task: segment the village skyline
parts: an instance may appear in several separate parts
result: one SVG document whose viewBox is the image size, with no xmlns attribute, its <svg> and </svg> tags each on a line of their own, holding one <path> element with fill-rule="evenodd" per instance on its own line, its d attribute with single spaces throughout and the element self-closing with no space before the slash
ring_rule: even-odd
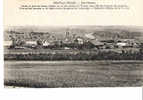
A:
<svg viewBox="0 0 143 100">
<path fill-rule="evenodd" d="M 134 33 L 139 35 L 138 37 L 142 39 L 143 37 L 143 27 L 141 26 L 104 26 L 88 25 L 89 26 L 85 25 L 73 25 L 69 26 L 13 26 L 5 27 L 4 36 L 4 40 L 8 40 L 8 35 L 6 31 L 10 31 L 23 32 L 27 34 L 29 34 L 31 32 L 43 32 L 47 33 L 45 32 L 52 34 L 50 35 L 55 35 L 57 37 L 63 37 L 67 31 L 68 32 L 71 34 L 75 34 L 79 36 L 86 36 L 86 34 L 92 34 L 97 32 L 98 34 L 102 33 L 101 34 L 105 33 L 103 34 L 109 34 L 109 32 L 113 34 L 119 34 L 124 31 L 125 32 L 129 32 L 131 36 L 133 32 Z M 124 35 L 123 33 L 122 35 Z"/>
</svg>

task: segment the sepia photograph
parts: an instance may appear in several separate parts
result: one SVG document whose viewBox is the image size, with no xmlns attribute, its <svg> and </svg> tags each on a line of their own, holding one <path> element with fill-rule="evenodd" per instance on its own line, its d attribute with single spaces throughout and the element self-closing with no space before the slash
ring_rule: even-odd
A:
<svg viewBox="0 0 143 100">
<path fill-rule="evenodd" d="M 143 98 L 143 45 L 143 5 L 143 0 L 0 0 L 0 39 L 0 65 L 1 63 L 0 72 L 0 96 L 1 100 L 24 100 L 31 99 L 38 100 L 42 99 L 57 100 L 79 100 L 128 100 L 142 100 Z"/>
<path fill-rule="evenodd" d="M 143 26 L 107 26 L 85 25 L 72 25 L 70 26 L 9 26 L 5 27 L 4 32 L 4 84 L 5 88 L 11 87 L 12 88 L 18 87 L 29 88 L 60 88 L 83 87 L 134 87 L 143 86 Z"/>
</svg>

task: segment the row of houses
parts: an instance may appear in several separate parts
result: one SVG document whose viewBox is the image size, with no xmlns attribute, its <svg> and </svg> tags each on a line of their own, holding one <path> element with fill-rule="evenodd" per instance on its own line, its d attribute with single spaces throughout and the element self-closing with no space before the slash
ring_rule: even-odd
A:
<svg viewBox="0 0 143 100">
<path fill-rule="evenodd" d="M 72 34 L 72 35 L 68 32 L 65 33 L 65 37 L 61 39 L 59 39 L 55 36 L 54 36 L 47 32 L 46 33 L 42 32 L 31 32 L 27 35 L 24 34 L 26 33 L 22 33 L 11 31 L 9 36 L 11 41 L 5 41 L 4 45 L 7 46 L 22 47 L 20 46 L 29 47 L 34 47 L 38 46 L 45 47 L 64 47 L 65 49 L 80 48 L 94 48 L 103 49 L 120 48 L 137 48 L 141 45 L 140 44 L 137 40 L 133 39 L 115 39 L 117 40 L 111 39 L 104 39 L 100 40 L 96 38 L 92 38 L 92 39 L 87 37 L 81 36 L 76 36 L 76 34 Z"/>
</svg>

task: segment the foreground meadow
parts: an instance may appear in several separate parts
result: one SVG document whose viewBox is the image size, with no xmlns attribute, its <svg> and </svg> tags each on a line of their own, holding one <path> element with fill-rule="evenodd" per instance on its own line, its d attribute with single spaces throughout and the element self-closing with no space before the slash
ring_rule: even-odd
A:
<svg viewBox="0 0 143 100">
<path fill-rule="evenodd" d="M 107 61 L 103 60 L 105 61 L 5 61 L 4 76 L 4 82 L 5 86 L 22 87 L 44 88 L 48 88 L 67 87 L 125 87 L 130 86 L 134 87 L 139 86 L 143 86 L 143 62 L 141 61 L 113 61 Z"/>
</svg>

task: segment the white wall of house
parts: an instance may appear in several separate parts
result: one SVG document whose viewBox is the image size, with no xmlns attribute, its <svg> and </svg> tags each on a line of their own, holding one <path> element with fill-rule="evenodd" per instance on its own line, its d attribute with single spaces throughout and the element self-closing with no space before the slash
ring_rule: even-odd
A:
<svg viewBox="0 0 143 100">
<path fill-rule="evenodd" d="M 12 45 L 12 41 L 4 41 L 4 46 L 8 46 Z"/>
<path fill-rule="evenodd" d="M 77 38 L 79 44 L 83 44 L 84 42 L 84 40 L 80 38 Z"/>
<path fill-rule="evenodd" d="M 43 44 L 43 46 L 49 46 L 51 44 L 49 42 L 45 41 Z"/>
<path fill-rule="evenodd" d="M 122 42 L 121 43 L 117 43 L 116 45 L 121 47 L 129 45 L 127 44 L 129 43 Z"/>
<path fill-rule="evenodd" d="M 35 41 L 26 41 L 26 44 L 33 45 L 37 45 L 37 42 Z"/>
</svg>

